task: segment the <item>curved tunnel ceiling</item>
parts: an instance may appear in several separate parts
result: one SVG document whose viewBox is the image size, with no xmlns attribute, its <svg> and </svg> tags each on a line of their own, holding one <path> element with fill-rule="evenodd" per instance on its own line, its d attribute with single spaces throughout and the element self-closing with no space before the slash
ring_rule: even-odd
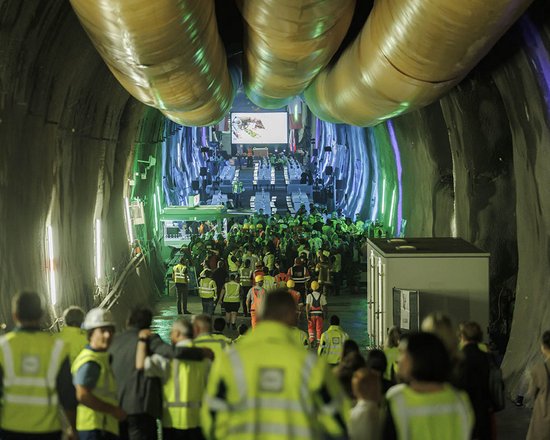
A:
<svg viewBox="0 0 550 440">
<path fill-rule="evenodd" d="M 332 67 L 327 64 L 342 42 L 350 24 L 355 4 L 353 0 L 334 1 L 320 0 L 237 0 L 245 22 L 244 51 L 244 87 L 251 101 L 266 108 L 278 108 L 306 89 L 306 101 L 314 114 L 324 120 L 362 126 L 374 125 L 383 120 L 424 106 L 438 99 L 461 80 L 479 61 L 533 0 L 411 0 L 388 0 L 376 2 L 361 32 Z M 154 2 L 143 0 L 117 0 L 103 1 L 71 0 L 72 5 L 99 52 L 119 82 L 136 98 L 161 110 L 167 117 L 180 124 L 193 126 L 210 125 L 220 120 L 229 109 L 238 80 L 231 81 L 225 61 L 225 54 L 214 17 L 214 0 L 165 0 Z"/>
</svg>

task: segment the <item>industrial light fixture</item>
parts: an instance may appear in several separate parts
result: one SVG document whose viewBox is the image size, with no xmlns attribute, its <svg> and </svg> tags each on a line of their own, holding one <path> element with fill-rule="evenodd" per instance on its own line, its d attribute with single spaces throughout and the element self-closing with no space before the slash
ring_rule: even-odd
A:
<svg viewBox="0 0 550 440">
<path fill-rule="evenodd" d="M 96 218 L 95 227 L 95 235 L 94 233 L 95 241 L 95 258 L 96 278 L 96 282 L 98 285 L 103 275 L 102 258 L 102 241 L 101 220 Z"/>
<path fill-rule="evenodd" d="M 46 247 L 48 254 L 48 269 L 49 288 L 50 300 L 52 305 L 56 305 L 57 301 L 56 281 L 54 259 L 53 231 L 51 225 L 47 225 L 46 230 Z"/>
<path fill-rule="evenodd" d="M 130 206 L 128 197 L 124 198 L 125 205 L 125 209 L 127 224 L 127 229 L 129 241 L 131 244 L 134 242 L 134 238 L 132 220 L 130 212 Z"/>
</svg>

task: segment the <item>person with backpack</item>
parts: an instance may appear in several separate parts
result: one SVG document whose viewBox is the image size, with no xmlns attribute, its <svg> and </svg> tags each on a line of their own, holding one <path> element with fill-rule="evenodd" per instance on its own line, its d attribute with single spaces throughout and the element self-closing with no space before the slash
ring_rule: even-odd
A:
<svg viewBox="0 0 550 440">
<path fill-rule="evenodd" d="M 321 337 L 323 330 L 324 319 L 326 318 L 327 312 L 327 301 L 325 295 L 318 291 L 319 287 L 320 287 L 318 281 L 311 281 L 311 291 L 306 298 L 306 316 L 308 323 L 308 329 L 310 344 L 315 347 Z"/>
</svg>

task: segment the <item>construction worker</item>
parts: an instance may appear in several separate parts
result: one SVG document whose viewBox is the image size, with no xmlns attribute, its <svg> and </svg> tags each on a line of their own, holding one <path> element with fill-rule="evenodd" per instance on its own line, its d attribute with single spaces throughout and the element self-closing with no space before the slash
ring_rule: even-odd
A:
<svg viewBox="0 0 550 440">
<path fill-rule="evenodd" d="M 236 331 L 236 321 L 240 303 L 240 284 L 236 280 L 236 275 L 232 272 L 229 277 L 230 278 L 229 282 L 225 283 L 221 292 L 221 300 L 223 303 L 223 307 L 225 311 L 225 317 L 227 325 Z"/>
<path fill-rule="evenodd" d="M 237 344 L 236 343 L 241 341 L 247 332 L 248 331 L 248 327 L 247 325 L 243 323 L 238 326 L 238 331 L 239 335 L 234 341 L 233 339 L 233 344 Z"/>
<path fill-rule="evenodd" d="M 240 196 L 244 191 L 244 186 L 242 182 L 237 178 L 239 177 L 235 177 L 232 184 L 232 188 L 234 196 L 235 208 L 239 208 L 241 203 L 240 202 Z"/>
<path fill-rule="evenodd" d="M 253 333 L 249 334 L 230 351 L 222 353 L 213 363 L 201 412 L 203 432 L 207 439 L 241 440 L 268 439 L 273 440 L 346 438 L 346 419 L 349 403 L 326 362 L 305 350 L 296 343 L 291 328 L 296 322 L 296 309 L 295 302 L 286 290 L 278 289 L 266 296 L 260 312 L 261 320 Z"/>
<path fill-rule="evenodd" d="M 286 288 L 287 286 L 289 292 L 295 300 L 297 308 L 297 322 L 301 321 L 300 320 L 303 309 L 304 304 L 303 303 L 303 298 L 299 291 L 294 290 L 295 284 L 294 280 L 290 279 L 286 282 Z"/>
<path fill-rule="evenodd" d="M 179 347 L 175 350 L 169 345 L 164 343 L 158 334 L 151 334 L 150 328 L 152 323 L 153 314 L 152 310 L 146 307 L 138 306 L 131 309 L 128 315 L 125 330 L 117 334 L 109 348 L 109 352 L 111 356 L 111 364 L 117 387 L 118 402 L 121 407 L 128 415 L 127 419 L 119 425 L 121 439 L 128 440 L 148 440 L 156 438 L 157 430 L 157 419 L 162 419 L 163 412 L 161 395 L 162 391 L 161 383 L 157 380 L 145 377 L 135 368 L 136 354 L 140 344 L 140 334 L 147 334 L 147 353 L 169 357 L 173 357 L 177 354 L 178 359 L 195 360 L 202 360 L 210 355 L 204 349 L 191 347 Z"/>
<path fill-rule="evenodd" d="M 214 358 L 218 358 L 225 349 L 228 343 L 223 339 L 213 336 L 212 331 L 212 321 L 211 316 L 203 314 L 193 316 L 192 321 L 194 338 L 194 343 L 196 347 L 207 348 L 214 352 Z"/>
<path fill-rule="evenodd" d="M 348 335 L 340 326 L 339 316 L 333 315 L 330 318 L 330 327 L 321 336 L 318 351 L 318 355 L 325 358 L 329 365 L 335 366 L 339 364 L 342 358 L 344 342 L 349 339 Z"/>
<path fill-rule="evenodd" d="M 307 349 L 309 348 L 309 341 L 308 334 L 297 326 L 291 328 L 293 333 L 293 336 L 298 345 Z"/>
<path fill-rule="evenodd" d="M 250 310 L 251 320 L 251 326 L 253 330 L 256 326 L 257 320 L 257 313 L 259 310 L 266 293 L 265 289 L 263 287 L 263 282 L 264 278 L 263 275 L 257 275 L 255 278 L 255 286 L 250 289 L 248 293 L 246 302 L 248 310 Z"/>
<path fill-rule="evenodd" d="M 275 280 L 274 273 L 270 274 L 268 268 L 264 266 L 263 270 L 264 276 L 264 284 L 263 286 L 266 291 L 267 292 L 272 290 L 276 288 L 276 284 Z"/>
<path fill-rule="evenodd" d="M 327 301 L 325 295 L 319 292 L 319 283 L 316 281 L 312 281 L 311 286 L 312 292 L 307 295 L 306 302 L 306 317 L 308 321 L 308 329 L 310 344 L 315 347 L 321 337 L 323 330 L 324 319 L 326 318 L 327 310 Z"/>
<path fill-rule="evenodd" d="M 64 326 L 57 336 L 64 341 L 68 348 L 69 352 L 69 358 L 71 364 L 78 355 L 87 344 L 87 339 L 86 332 L 80 328 L 84 319 L 85 313 L 80 307 L 72 306 L 64 310 L 63 315 Z"/>
<path fill-rule="evenodd" d="M 76 401 L 70 373 L 69 351 L 64 341 L 41 329 L 40 326 L 44 311 L 41 298 L 36 292 L 21 292 L 12 299 L 12 316 L 17 328 L 0 337 L 0 384 L 2 388 L 2 404 L 0 408 L 0 438 L 9 440 L 20 439 L 61 439 L 62 427 L 59 415 L 58 401 L 60 403 L 71 425 L 70 438 L 74 438 Z"/>
<path fill-rule="evenodd" d="M 217 287 L 216 283 L 212 278 L 212 273 L 210 269 L 205 269 L 201 274 L 198 287 L 199 295 L 201 299 L 202 303 L 203 314 L 212 315 L 213 313 L 216 296 Z"/>
<path fill-rule="evenodd" d="M 249 310 L 246 302 L 247 294 L 250 289 L 252 285 L 251 278 L 252 273 L 251 262 L 250 260 L 244 260 L 244 265 L 239 268 L 239 283 L 241 287 L 241 292 L 240 292 L 243 309 L 243 316 L 249 316 Z"/>
<path fill-rule="evenodd" d="M 455 389 L 447 382 L 452 366 L 448 350 L 439 337 L 430 333 L 413 333 L 400 342 L 399 374 L 405 382 L 391 387 L 386 395 L 388 407 L 382 439 L 408 439 L 413 440 L 436 439 L 455 440 L 471 438 L 474 421 L 472 408 L 466 393 Z"/>
<path fill-rule="evenodd" d="M 303 261 L 299 258 L 294 259 L 294 265 L 290 268 L 289 268 L 287 273 L 290 278 L 295 281 L 295 289 L 301 294 L 303 298 L 305 297 L 306 287 L 306 283 L 310 278 L 309 272 L 307 268 L 303 265 Z"/>
<path fill-rule="evenodd" d="M 200 409 L 202 396 L 205 390 L 210 360 L 192 361 L 181 358 L 177 355 L 172 359 L 155 354 L 149 355 L 147 347 L 151 331 L 147 329 L 139 332 L 139 341 L 135 361 L 137 370 L 143 370 L 146 377 L 157 377 L 161 379 L 163 386 L 163 413 L 162 417 L 163 439 L 168 440 L 186 439 L 197 440 L 203 439 L 200 426 Z M 171 341 L 175 348 L 193 347 L 193 327 L 188 321 L 180 317 L 173 323 L 170 335 Z"/>
<path fill-rule="evenodd" d="M 188 284 L 189 282 L 188 269 L 184 262 L 186 262 L 183 257 L 178 264 L 173 267 L 173 280 L 175 284 L 176 288 L 177 302 L 177 313 L 181 315 L 182 313 L 191 314 L 187 308 L 188 296 Z"/>
<path fill-rule="evenodd" d="M 117 439 L 119 432 L 119 421 L 126 420 L 126 414 L 118 404 L 116 384 L 110 362 L 110 355 L 108 351 L 115 331 L 115 324 L 111 312 L 101 308 L 93 308 L 88 312 L 82 325 L 83 329 L 87 331 L 89 344 L 81 352 L 72 364 L 73 382 L 76 388 L 76 395 L 79 402 L 77 409 L 77 420 L 76 424 L 80 439 Z"/>
<path fill-rule="evenodd" d="M 230 338 L 224 335 L 224 332 L 226 325 L 224 318 L 219 317 L 214 320 L 213 324 L 213 328 L 212 337 L 216 339 L 222 340 L 225 344 L 225 347 L 232 344 L 233 340 Z"/>
</svg>

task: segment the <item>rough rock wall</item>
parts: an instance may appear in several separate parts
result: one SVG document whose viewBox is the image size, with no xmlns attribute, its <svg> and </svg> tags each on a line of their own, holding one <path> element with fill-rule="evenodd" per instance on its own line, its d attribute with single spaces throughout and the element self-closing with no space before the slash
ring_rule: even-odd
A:
<svg viewBox="0 0 550 440">
<path fill-rule="evenodd" d="M 122 186 L 132 138 L 142 107 L 133 104 L 126 93 L 113 78 L 89 42 L 66 1 L 14 1 L 0 3 L 1 34 L 0 99 L 0 221 L 2 228 L 0 240 L 0 321 L 11 324 L 9 300 L 17 290 L 32 289 L 42 293 L 48 303 L 47 254 L 45 247 L 46 223 L 52 226 L 57 284 L 58 312 L 71 303 L 87 307 L 91 307 L 94 288 L 94 218 L 101 218 L 104 223 L 106 264 L 109 268 L 129 253 L 123 219 Z"/>
</svg>

